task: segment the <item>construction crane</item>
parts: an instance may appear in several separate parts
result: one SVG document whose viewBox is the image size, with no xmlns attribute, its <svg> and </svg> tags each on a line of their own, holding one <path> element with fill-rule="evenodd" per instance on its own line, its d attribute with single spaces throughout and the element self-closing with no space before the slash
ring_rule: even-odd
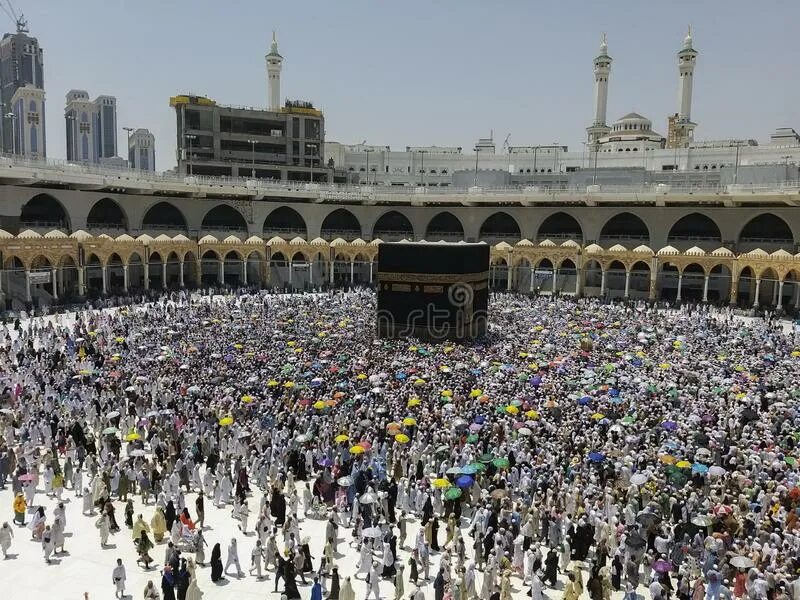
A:
<svg viewBox="0 0 800 600">
<path fill-rule="evenodd" d="M 22 13 L 18 16 L 14 7 L 10 0 L 5 0 L 4 2 L 0 0 L 0 6 L 9 18 L 13 20 L 16 26 L 17 33 L 28 33 L 29 31 L 27 21 Z"/>
<path fill-rule="evenodd" d="M 509 146 L 510 132 L 505 139 L 502 147 L 503 149 L 504 150 L 508 150 L 510 153 L 511 148 L 510 144 Z"/>
</svg>

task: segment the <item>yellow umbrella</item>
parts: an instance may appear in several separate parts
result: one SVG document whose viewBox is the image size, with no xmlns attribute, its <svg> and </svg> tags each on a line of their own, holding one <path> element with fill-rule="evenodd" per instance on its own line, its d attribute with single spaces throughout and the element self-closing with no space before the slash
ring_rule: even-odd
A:
<svg viewBox="0 0 800 600">
<path fill-rule="evenodd" d="M 243 395 L 241 398 L 242 401 L 246 403 L 249 403 L 253 401 L 254 399 L 252 396 L 248 395 Z"/>
<path fill-rule="evenodd" d="M 319 338 L 323 338 L 327 336 L 326 332 L 320 332 L 317 334 Z"/>
<path fill-rule="evenodd" d="M 296 344 L 296 342 L 294 341 L 288 341 L 287 344 L 288 347 L 294 347 Z"/>
<path fill-rule="evenodd" d="M 126 441 L 135 441 L 141 439 L 141 437 L 138 433 L 132 432 L 134 433 L 130 433 L 125 437 Z"/>
<path fill-rule="evenodd" d="M 243 347 L 243 345 L 239 343 L 236 343 L 232 346 L 236 349 L 242 349 Z"/>
<path fill-rule="evenodd" d="M 453 351 L 455 347 L 451 346 L 447 346 L 442 350 L 446 353 L 449 353 Z"/>
<path fill-rule="evenodd" d="M 95 337 L 97 335 L 97 331 L 89 331 L 88 334 L 91 337 Z"/>
<path fill-rule="evenodd" d="M 326 406 L 325 402 L 320 400 L 321 401 L 318 401 L 313 404 L 313 408 L 319 410 L 326 408 Z"/>
<path fill-rule="evenodd" d="M 231 416 L 226 416 L 219 420 L 219 424 L 222 426 L 228 426 L 232 424 L 233 424 L 234 420 Z"/>
<path fill-rule="evenodd" d="M 407 404 L 408 407 L 412 407 L 417 406 L 421 404 L 421 400 L 419 398 L 415 397 L 410 399 L 409 400 Z"/>
<path fill-rule="evenodd" d="M 269 380 L 267 384 L 268 387 L 275 387 L 279 385 L 279 383 L 278 381 L 273 379 L 274 380 Z"/>
<path fill-rule="evenodd" d="M 529 364 L 528 367 L 531 370 L 538 370 L 539 368 L 538 364 L 534 362 Z"/>
<path fill-rule="evenodd" d="M 86 369 L 83 369 L 79 371 L 79 374 L 86 376 L 91 374 L 91 372 L 90 371 Z"/>
<path fill-rule="evenodd" d="M 437 478 L 432 481 L 432 483 L 433 487 L 441 489 L 451 487 L 451 482 L 447 479 L 441 478 Z"/>
<path fill-rule="evenodd" d="M 483 391 L 478 388 L 474 388 L 476 389 L 472 389 L 469 395 L 472 398 L 476 398 L 482 395 Z"/>
<path fill-rule="evenodd" d="M 329 407 L 333 407 L 337 405 L 337 404 L 336 400 L 330 399 L 325 401 L 325 405 Z"/>
<path fill-rule="evenodd" d="M 362 454 L 366 451 L 365 450 L 362 446 L 357 445 L 350 447 L 350 453 L 353 454 Z"/>
<path fill-rule="evenodd" d="M 117 362 L 121 360 L 121 356 L 119 355 L 115 355 L 111 357 L 111 359 L 113 362 Z"/>
<path fill-rule="evenodd" d="M 692 467 L 690 462 L 685 460 L 681 460 L 676 463 L 675 466 L 682 469 L 688 468 Z"/>
<path fill-rule="evenodd" d="M 340 443 L 348 441 L 350 439 L 348 435 L 342 434 L 335 436 L 335 441 L 336 443 Z"/>
<path fill-rule="evenodd" d="M 660 368 L 665 370 L 669 369 L 671 365 L 668 363 L 660 363 L 659 366 Z"/>
<path fill-rule="evenodd" d="M 519 352 L 518 355 L 521 358 L 526 358 L 530 355 L 526 352 Z"/>
<path fill-rule="evenodd" d="M 446 389 L 441 391 L 441 396 L 447 397 L 451 397 L 454 395 L 453 394 L 452 390 Z"/>
<path fill-rule="evenodd" d="M 600 420 L 606 417 L 605 416 L 605 415 L 601 413 L 595 413 L 593 414 L 592 414 L 591 418 L 595 420 Z"/>
<path fill-rule="evenodd" d="M 356 378 L 359 380 L 362 380 L 367 379 L 367 375 L 363 373 L 359 373 Z"/>
<path fill-rule="evenodd" d="M 425 384 L 426 383 L 424 379 L 420 378 L 418 378 L 414 381 L 414 385 L 420 386 Z"/>
<path fill-rule="evenodd" d="M 293 388 L 295 385 L 296 384 L 292 381 L 287 381 L 284 385 L 285 388 Z"/>
<path fill-rule="evenodd" d="M 403 444 L 408 443 L 410 440 L 409 436 L 405 434 L 401 433 L 395 435 L 395 439 L 398 443 Z"/>
<path fill-rule="evenodd" d="M 413 346 L 413 345 L 409 347 L 409 351 L 414 352 L 416 352 L 418 350 L 417 346 Z"/>
<path fill-rule="evenodd" d="M 800 357 L 800 351 L 796 350 L 795 350 L 791 352 L 791 357 L 798 358 L 796 357 Z"/>
<path fill-rule="evenodd" d="M 124 342 L 124 338 L 122 337 L 117 337 L 116 336 L 115 341 L 119 343 L 123 343 Z"/>
<path fill-rule="evenodd" d="M 530 410 L 526 411 L 525 415 L 529 418 L 532 419 L 538 419 L 539 415 L 538 411 L 534 410 Z"/>
<path fill-rule="evenodd" d="M 505 406 L 505 411 L 510 414 L 514 415 L 518 414 L 519 410 L 518 407 L 514 406 Z"/>
<path fill-rule="evenodd" d="M 673 456 L 668 454 L 664 454 L 659 457 L 659 458 L 662 463 L 670 465 L 675 464 L 676 460 L 677 459 Z"/>
<path fill-rule="evenodd" d="M 417 424 L 417 420 L 411 417 L 407 417 L 402 420 L 403 425 L 408 426 L 414 426 Z"/>
<path fill-rule="evenodd" d="M 448 373 L 451 372 L 451 368 L 447 365 L 441 365 L 439 368 L 440 371 L 444 373 Z"/>
</svg>

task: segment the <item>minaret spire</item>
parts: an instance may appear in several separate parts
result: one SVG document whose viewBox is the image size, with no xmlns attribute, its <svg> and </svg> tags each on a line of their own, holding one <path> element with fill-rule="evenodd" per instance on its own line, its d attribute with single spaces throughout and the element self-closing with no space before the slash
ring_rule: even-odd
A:
<svg viewBox="0 0 800 600">
<path fill-rule="evenodd" d="M 608 86 L 608 79 L 612 60 L 608 53 L 607 37 L 605 33 L 602 33 L 601 42 L 598 56 L 594 59 L 595 93 L 594 103 L 595 111 L 593 122 L 587 130 L 589 142 L 596 148 L 599 139 L 608 133 L 609 129 L 606 124 L 607 110 Z"/>
<path fill-rule="evenodd" d="M 265 56 L 268 81 L 268 108 L 272 111 L 280 111 L 280 79 L 283 57 L 279 54 L 278 49 L 276 31 L 273 29 L 270 52 Z"/>
</svg>

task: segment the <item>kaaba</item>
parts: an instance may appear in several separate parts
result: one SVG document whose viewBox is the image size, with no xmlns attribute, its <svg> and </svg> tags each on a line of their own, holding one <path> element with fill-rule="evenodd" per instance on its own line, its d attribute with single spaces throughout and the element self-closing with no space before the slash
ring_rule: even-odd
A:
<svg viewBox="0 0 800 600">
<path fill-rule="evenodd" d="M 489 246 L 484 244 L 447 243 L 380 243 L 378 254 L 377 336 L 383 338 L 414 337 L 430 341 L 455 340 L 469 340 L 485 336 L 487 328 L 489 256 Z"/>
</svg>

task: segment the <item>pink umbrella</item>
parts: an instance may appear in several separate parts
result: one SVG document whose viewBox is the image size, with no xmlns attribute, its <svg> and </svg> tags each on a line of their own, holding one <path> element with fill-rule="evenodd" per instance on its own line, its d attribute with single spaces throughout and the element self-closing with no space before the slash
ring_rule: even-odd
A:
<svg viewBox="0 0 800 600">
<path fill-rule="evenodd" d="M 652 566 L 653 570 L 659 573 L 665 573 L 670 571 L 673 569 L 672 564 L 668 561 L 663 559 L 659 559 L 654 562 Z"/>
<path fill-rule="evenodd" d="M 30 482 L 35 480 L 36 478 L 33 474 L 27 473 L 29 474 L 25 474 L 20 477 L 19 478 L 20 481 L 26 482 Z"/>
</svg>

